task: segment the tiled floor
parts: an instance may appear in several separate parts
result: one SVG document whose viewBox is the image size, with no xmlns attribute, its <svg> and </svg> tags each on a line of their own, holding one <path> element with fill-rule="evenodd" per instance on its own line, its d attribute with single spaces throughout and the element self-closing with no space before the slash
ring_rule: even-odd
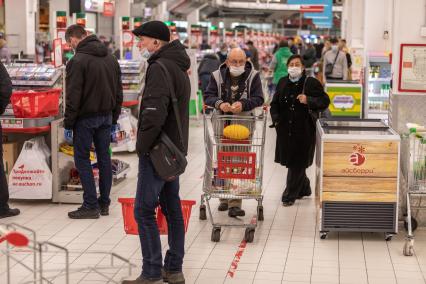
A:
<svg viewBox="0 0 426 284">
<path fill-rule="evenodd" d="M 416 231 L 416 254 L 412 258 L 401 255 L 405 237 L 403 231 L 390 242 L 385 242 L 382 234 L 339 233 L 330 234 L 328 239 L 321 240 L 318 233 L 318 210 L 314 198 L 303 199 L 290 208 L 284 208 L 279 201 L 284 185 L 286 169 L 273 163 L 275 135 L 269 128 L 265 150 L 264 195 L 265 219 L 256 230 L 254 242 L 246 245 L 242 241 L 244 233 L 242 229 L 234 228 L 222 229 L 221 242 L 211 243 L 211 225 L 209 221 L 199 221 L 198 204 L 193 210 L 186 238 L 186 253 L 184 263 L 184 272 L 188 283 L 201 283 L 205 284 L 222 283 L 352 283 L 360 284 L 364 283 L 379 284 L 398 283 L 403 284 L 426 283 L 426 231 Z M 111 215 L 97 220 L 69 220 L 66 212 L 77 207 L 75 205 L 23 202 L 13 203 L 22 210 L 22 215 L 6 221 L 20 224 L 36 230 L 39 240 L 46 240 L 70 248 L 71 273 L 70 277 L 71 283 L 108 283 L 103 276 L 96 273 L 79 272 L 78 269 L 97 264 L 109 265 L 109 259 L 102 255 L 89 253 L 95 251 L 114 252 L 130 260 L 138 266 L 132 271 L 132 277 L 139 276 L 141 261 L 141 255 L 137 236 L 125 234 L 123 230 L 121 207 L 117 201 L 118 197 L 133 196 L 135 191 L 137 162 L 136 155 L 121 155 L 120 157 L 131 163 L 132 171 L 126 180 L 113 189 Z M 193 199 L 199 203 L 204 165 L 204 147 L 201 123 L 192 121 L 190 145 L 189 166 L 181 181 L 181 195 L 183 199 Z M 48 252 L 43 262 L 46 269 L 60 269 L 65 264 L 63 255 Z M 12 262 L 12 284 L 21 283 L 32 279 L 28 271 Z M 246 221 L 250 221 L 256 209 L 256 203 L 252 201 L 244 201 L 244 207 L 247 213 Z M 122 270 L 103 270 L 105 275 L 118 281 L 128 271 Z M 0 283 L 6 283 L 6 256 L 0 255 Z M 22 258 L 27 265 L 32 265 L 32 255 L 27 252 L 16 252 L 15 256 Z M 215 209 L 214 216 L 221 220 L 229 220 L 225 213 L 218 213 Z M 57 277 L 53 283 L 65 283 L 65 277 Z M 314 184 L 313 169 L 309 169 L 311 181 Z M 163 235 L 162 240 L 166 249 L 166 239 Z M 218 202 L 213 200 L 214 209 Z"/>
</svg>

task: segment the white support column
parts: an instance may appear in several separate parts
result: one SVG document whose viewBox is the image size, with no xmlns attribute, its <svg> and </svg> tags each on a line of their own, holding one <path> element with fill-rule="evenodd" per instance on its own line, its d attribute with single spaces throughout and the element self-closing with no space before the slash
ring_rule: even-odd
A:
<svg viewBox="0 0 426 284">
<path fill-rule="evenodd" d="M 9 41 L 9 48 L 12 53 L 16 54 L 22 51 L 28 55 L 35 55 L 35 20 L 37 8 L 37 0 L 26 0 L 22 1 L 10 0 L 5 0 L 5 6 L 6 10 L 5 17 L 5 23 L 7 40 Z"/>
<path fill-rule="evenodd" d="M 121 18 L 124 17 L 130 17 L 131 11 L 131 0 L 118 0 L 120 1 L 115 1 L 115 6 L 114 27 L 114 41 L 116 42 L 116 46 L 119 46 L 120 42 L 121 24 Z"/>
<path fill-rule="evenodd" d="M 393 0 L 378 0 L 372 1 L 364 0 L 365 9 L 364 20 L 364 26 L 366 27 L 364 31 L 364 43 L 365 49 L 367 53 L 372 52 L 389 52 L 391 49 L 391 32 L 392 12 Z M 385 32 L 387 32 L 387 38 L 386 40 Z"/>
<path fill-rule="evenodd" d="M 56 31 L 55 33 L 56 25 L 56 12 L 59 11 L 65 11 L 67 15 L 67 26 L 71 25 L 71 18 L 69 14 L 69 5 L 68 1 L 58 0 L 50 0 L 49 5 L 49 19 L 50 23 L 49 26 L 49 30 L 51 37 L 52 40 L 56 38 Z"/>
<path fill-rule="evenodd" d="M 163 21 L 168 21 L 169 19 L 169 13 L 167 9 L 167 1 L 162 1 L 160 4 L 153 9 L 153 19 L 165 22 Z"/>
<path fill-rule="evenodd" d="M 189 46 L 191 46 L 194 44 L 193 40 L 191 36 L 191 25 L 195 25 L 199 23 L 199 9 L 196 9 L 189 13 L 186 18 L 187 20 L 187 27 L 189 42 Z"/>
</svg>

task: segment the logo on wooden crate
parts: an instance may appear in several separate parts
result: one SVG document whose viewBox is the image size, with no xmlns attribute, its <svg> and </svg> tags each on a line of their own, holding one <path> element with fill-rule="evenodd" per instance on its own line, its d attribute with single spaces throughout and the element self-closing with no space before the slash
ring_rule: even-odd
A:
<svg viewBox="0 0 426 284">
<path fill-rule="evenodd" d="M 350 163 L 355 166 L 360 166 L 364 164 L 366 160 L 366 158 L 364 154 L 366 150 L 362 145 L 361 145 L 358 144 L 353 146 L 353 150 L 354 152 L 350 155 L 349 160 Z"/>
</svg>

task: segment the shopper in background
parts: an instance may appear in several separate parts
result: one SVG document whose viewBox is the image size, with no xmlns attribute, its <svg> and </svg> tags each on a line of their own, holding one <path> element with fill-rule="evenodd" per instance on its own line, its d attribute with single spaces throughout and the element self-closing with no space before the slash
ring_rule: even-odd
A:
<svg viewBox="0 0 426 284">
<path fill-rule="evenodd" d="M 270 65 L 270 70 L 273 74 L 273 84 L 276 86 L 281 78 L 282 78 L 288 75 L 287 65 L 287 61 L 293 54 L 290 49 L 288 45 L 287 41 L 281 41 L 279 44 L 279 48 L 275 54 L 274 55 L 272 61 Z"/>
<path fill-rule="evenodd" d="M 208 41 L 204 39 L 201 44 L 200 47 L 201 50 L 206 50 L 211 49 L 211 46 L 206 42 Z"/>
<path fill-rule="evenodd" d="M 331 51 L 332 45 L 330 39 L 326 39 L 324 42 L 323 48 L 321 52 L 321 56 L 324 57 L 325 53 L 329 51 L 330 49 Z"/>
<path fill-rule="evenodd" d="M 303 54 L 303 59 L 305 63 L 305 68 L 308 69 L 312 68 L 312 67 L 316 61 L 316 51 L 312 43 L 307 43 L 307 46 Z"/>
<path fill-rule="evenodd" d="M 298 49 L 295 43 L 295 39 L 292 37 L 291 36 L 288 40 L 288 46 L 290 50 L 292 53 L 293 54 L 298 54 Z"/>
<path fill-rule="evenodd" d="M 215 108 L 225 114 L 245 115 L 249 115 L 251 110 L 262 105 L 264 101 L 262 87 L 259 72 L 253 69 L 252 63 L 248 62 L 244 51 L 239 48 L 235 48 L 230 51 L 225 64 L 222 64 L 218 70 L 214 72 L 211 76 L 210 82 L 204 95 L 204 101 L 207 105 Z M 224 211 L 228 210 L 228 216 L 232 217 L 245 216 L 245 211 L 241 209 L 241 199 L 221 199 L 218 211 Z"/>
<path fill-rule="evenodd" d="M 259 54 L 257 49 L 252 41 L 248 41 L 247 44 L 247 46 L 251 53 L 251 61 L 253 64 L 253 68 L 254 66 L 255 70 L 260 70 L 259 61 Z"/>
<path fill-rule="evenodd" d="M 314 45 L 316 52 L 316 56 L 317 60 L 320 60 L 322 56 L 322 52 L 324 48 L 324 42 L 322 41 L 316 44 L 314 44 Z"/>
<path fill-rule="evenodd" d="M 315 122 L 319 112 L 328 107 L 330 101 L 321 84 L 316 78 L 306 76 L 304 63 L 302 57 L 298 55 L 294 55 L 289 58 L 288 63 L 289 75 L 281 79 L 278 84 L 276 94 L 274 95 L 270 110 L 273 123 L 277 133 L 275 156 L 275 162 L 287 167 L 288 169 L 286 188 L 282 195 L 282 201 L 284 206 L 292 206 L 296 200 L 311 195 L 310 181 L 306 175 L 306 168 L 312 165 L 315 150 L 316 128 Z"/>
<path fill-rule="evenodd" d="M 218 52 L 217 53 L 218 56 L 221 64 L 222 64 L 226 61 L 228 52 L 228 47 L 226 43 L 223 43 L 220 48 L 220 51 Z"/>
<path fill-rule="evenodd" d="M 2 38 L 0 38 L 0 61 L 6 63 L 6 64 L 10 64 L 11 62 L 11 55 L 9 50 L 7 44 L 6 40 Z"/>
<path fill-rule="evenodd" d="M 349 49 L 347 46 L 347 43 L 345 39 L 340 39 L 339 44 L 339 48 L 343 53 L 344 51 L 347 60 L 348 72 L 348 80 L 351 80 L 352 75 L 351 72 L 352 60 Z"/>
<path fill-rule="evenodd" d="M 3 151 L 2 128 L 0 123 L 0 219 L 3 218 L 15 216 L 20 214 L 20 210 L 10 208 L 8 204 L 9 199 L 9 195 L 7 179 L 5 172 L 3 160 Z M 10 98 L 12 93 L 12 83 L 8 73 L 4 66 L 0 61 L 0 116 L 4 113 L 7 106 L 10 102 Z"/>
<path fill-rule="evenodd" d="M 339 50 L 338 43 L 338 39 L 334 38 L 330 40 L 332 45 L 330 50 L 324 54 L 323 69 L 323 75 L 326 80 L 348 80 L 348 67 L 346 55 L 345 53 Z"/>
<path fill-rule="evenodd" d="M 210 79 L 211 73 L 218 69 L 221 64 L 217 54 L 213 53 L 208 53 L 206 54 L 205 54 L 199 65 L 198 70 L 199 79 L 201 84 L 201 89 L 204 94 Z"/>
<path fill-rule="evenodd" d="M 182 271 L 184 252 L 185 231 L 179 194 L 179 177 L 172 181 L 162 180 L 155 172 L 149 154 L 161 133 L 164 132 L 181 151 L 186 154 L 188 149 L 190 82 L 187 71 L 190 67 L 190 59 L 186 53 L 185 48 L 178 39 L 170 42 L 170 33 L 168 28 L 162 21 L 150 21 L 137 28 L 133 32 L 140 40 L 140 46 L 142 52 L 148 59 L 148 65 L 145 88 L 140 108 L 138 133 L 137 138 L 137 151 L 139 158 L 139 169 L 137 189 L 135 203 L 135 217 L 138 224 L 143 260 L 142 275 L 134 281 L 124 281 L 123 283 L 138 283 L 142 284 L 166 282 L 184 284 L 185 280 Z M 168 242 L 169 248 L 162 263 L 162 248 L 156 218 L 156 209 L 159 204 L 166 218 L 168 226 Z M 173 111 L 171 88 L 173 88 L 176 96 L 179 113 L 177 114 Z M 180 137 L 176 115 L 180 117 L 183 137 Z M 165 72 L 161 67 L 159 62 L 165 65 L 170 75 L 169 81 Z"/>
<path fill-rule="evenodd" d="M 121 106 L 123 98 L 120 67 L 116 58 L 108 52 L 107 47 L 94 35 L 88 36 L 84 28 L 78 25 L 72 25 L 66 30 L 65 37 L 68 44 L 75 50 L 75 54 L 66 67 L 66 107 L 64 123 L 65 137 L 73 137 L 75 163 L 84 190 L 82 206 L 75 211 L 69 212 L 68 216 L 73 219 L 86 219 L 99 218 L 99 214 L 104 216 L 109 215 L 110 193 L 112 182 L 111 158 L 109 152 L 111 133 L 114 129 L 121 111 Z M 99 171 L 99 188 L 100 196 L 98 200 L 96 188 L 90 157 L 90 150 L 93 142 L 94 143 Z"/>
</svg>

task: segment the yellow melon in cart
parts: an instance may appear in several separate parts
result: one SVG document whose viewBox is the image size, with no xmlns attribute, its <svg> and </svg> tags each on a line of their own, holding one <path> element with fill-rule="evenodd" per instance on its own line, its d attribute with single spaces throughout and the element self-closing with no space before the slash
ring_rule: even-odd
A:
<svg viewBox="0 0 426 284">
<path fill-rule="evenodd" d="M 240 140 L 244 140 L 249 138 L 250 132 L 250 131 L 246 126 L 238 124 L 232 124 L 234 125 L 230 125 L 224 128 L 223 132 L 223 136 L 229 139 Z"/>
</svg>

